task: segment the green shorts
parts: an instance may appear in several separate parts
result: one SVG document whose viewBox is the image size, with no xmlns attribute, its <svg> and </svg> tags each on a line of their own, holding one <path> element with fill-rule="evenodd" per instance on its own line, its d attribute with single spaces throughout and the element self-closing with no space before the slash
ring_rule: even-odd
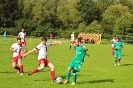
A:
<svg viewBox="0 0 133 88">
<path fill-rule="evenodd" d="M 80 72 L 80 69 L 82 62 L 78 63 L 74 63 L 77 61 L 73 60 L 72 60 L 69 66 L 69 68 L 76 70 L 78 72 Z"/>
<path fill-rule="evenodd" d="M 114 57 L 120 59 L 121 59 L 122 54 L 121 51 L 115 51 L 114 53 Z"/>
</svg>

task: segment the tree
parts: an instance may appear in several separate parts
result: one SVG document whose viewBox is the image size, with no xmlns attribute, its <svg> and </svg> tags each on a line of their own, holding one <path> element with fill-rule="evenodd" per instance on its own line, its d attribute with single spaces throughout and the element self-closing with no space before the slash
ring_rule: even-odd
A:
<svg viewBox="0 0 133 88">
<path fill-rule="evenodd" d="M 131 27 L 131 16 L 132 16 L 130 12 L 129 13 L 129 8 L 126 6 L 121 5 L 123 4 L 119 4 L 117 5 L 113 5 L 109 6 L 103 14 L 102 16 L 103 16 L 102 24 L 104 25 L 104 31 L 105 29 L 106 31 L 106 26 L 105 25 L 110 25 L 110 29 L 109 30 L 113 31 L 110 33 L 114 35 L 119 34 L 127 34 L 127 30 Z"/>
<path fill-rule="evenodd" d="M 101 24 L 98 23 L 98 21 L 94 20 L 94 22 L 93 22 L 85 28 L 85 32 L 90 33 L 102 33 L 102 29 Z"/>
<path fill-rule="evenodd" d="M 81 6 L 80 9 L 82 20 L 83 21 L 87 24 L 85 25 L 88 25 L 95 20 L 96 20 L 100 21 L 99 16 L 100 16 L 100 12 L 98 8 L 95 6 L 97 5 L 95 1 L 93 0 L 81 0 L 80 3 Z"/>
<path fill-rule="evenodd" d="M 9 27 L 7 28 L 11 27 L 14 27 L 14 21 L 20 18 L 21 17 L 20 10 L 18 4 L 18 0 L 1 0 L 0 3 L 0 13 L 1 11 L 0 16 L 1 16 L 0 21 L 0 27 Z"/>
</svg>

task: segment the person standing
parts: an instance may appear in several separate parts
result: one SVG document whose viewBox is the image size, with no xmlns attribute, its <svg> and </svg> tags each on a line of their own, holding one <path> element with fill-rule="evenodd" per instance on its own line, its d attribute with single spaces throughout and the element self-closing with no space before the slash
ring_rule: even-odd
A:
<svg viewBox="0 0 133 88">
<path fill-rule="evenodd" d="M 74 48 L 76 48 L 74 42 L 74 36 L 75 36 L 73 31 L 71 35 L 71 39 L 70 50 L 73 44 L 74 46 Z"/>
<path fill-rule="evenodd" d="M 81 39 L 79 38 L 75 40 L 76 50 L 76 54 L 73 59 L 70 63 L 66 73 L 66 81 L 65 79 L 64 84 L 69 83 L 70 76 L 71 72 L 72 69 L 73 71 L 73 81 L 71 85 L 75 85 L 76 84 L 77 74 L 76 72 L 80 72 L 80 69 L 82 64 L 84 60 L 85 54 L 86 56 L 86 51 L 88 50 L 82 43 Z"/>
<path fill-rule="evenodd" d="M 114 62 L 114 66 L 119 66 L 120 64 L 122 53 L 121 49 L 123 48 L 123 44 L 122 43 L 119 39 L 120 38 L 116 38 L 116 42 L 114 44 L 114 55 L 115 59 Z"/>
<path fill-rule="evenodd" d="M 50 35 L 50 43 L 52 43 L 53 36 L 51 32 Z"/>
<path fill-rule="evenodd" d="M 21 32 L 19 32 L 18 37 L 21 38 L 21 43 L 23 50 L 24 48 L 23 53 L 27 52 L 26 43 L 26 33 L 24 29 L 22 28 Z"/>
<path fill-rule="evenodd" d="M 23 53 L 23 57 L 24 57 L 30 54 L 35 51 L 38 51 L 39 52 L 38 57 L 38 59 L 39 67 L 38 67 L 33 70 L 29 72 L 28 71 L 28 76 L 33 74 L 39 71 L 44 69 L 44 68 L 48 66 L 49 68 L 50 66 L 51 72 L 51 81 L 54 81 L 55 79 L 55 67 L 47 58 L 47 56 L 48 46 L 57 44 L 59 43 L 53 43 L 49 44 L 45 42 L 47 42 L 47 39 L 44 37 L 41 38 L 41 43 L 35 47 L 35 48 L 28 52 L 24 54 Z"/>
<path fill-rule="evenodd" d="M 114 44 L 116 41 L 116 37 L 115 35 L 111 41 L 112 45 L 112 56 L 114 56 Z"/>
<path fill-rule="evenodd" d="M 8 43 L 7 42 L 7 37 L 6 30 L 3 35 L 4 38 L 3 41 L 4 42 Z"/>
<path fill-rule="evenodd" d="M 14 42 L 10 48 L 11 51 L 13 51 L 12 63 L 12 67 L 17 70 L 18 70 L 18 74 L 19 72 L 22 76 L 23 75 L 23 71 L 22 58 L 22 54 L 21 50 L 22 48 L 20 44 L 21 44 L 21 38 L 17 38 L 17 40 L 15 44 Z M 17 65 L 18 63 L 18 67 Z"/>
</svg>

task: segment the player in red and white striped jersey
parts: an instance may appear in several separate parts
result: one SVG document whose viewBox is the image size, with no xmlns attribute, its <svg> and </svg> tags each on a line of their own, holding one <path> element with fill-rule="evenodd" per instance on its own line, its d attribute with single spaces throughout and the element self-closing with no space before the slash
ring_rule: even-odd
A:
<svg viewBox="0 0 133 88">
<path fill-rule="evenodd" d="M 24 50 L 23 52 L 25 53 L 27 51 L 26 46 L 26 32 L 24 30 L 23 28 L 21 32 L 19 32 L 18 37 L 21 38 L 21 44 Z"/>
<path fill-rule="evenodd" d="M 21 44 L 21 38 L 17 38 L 17 42 L 12 44 L 12 46 L 10 48 L 11 51 L 13 51 L 12 62 L 13 69 L 14 68 L 19 71 L 17 72 L 20 72 L 22 76 L 23 75 L 23 71 L 22 58 L 22 48 L 20 44 Z M 18 63 L 18 67 L 17 65 Z"/>
<path fill-rule="evenodd" d="M 47 39 L 44 37 L 42 37 L 42 39 L 40 40 L 42 40 L 40 44 L 35 47 L 35 48 L 28 52 L 24 54 L 23 53 L 23 57 L 28 56 L 26 55 L 33 53 L 31 52 L 38 51 L 39 52 L 38 57 L 38 62 L 40 66 L 36 68 L 32 71 L 28 73 L 28 76 L 33 74 L 43 69 L 47 66 L 50 67 L 51 71 L 51 81 L 54 81 L 55 79 L 55 68 L 53 64 L 48 60 L 47 61 L 47 56 L 48 46 L 58 44 L 60 44 L 58 42 L 56 43 L 57 42 L 53 43 L 49 44 L 45 42 L 47 42 Z"/>
</svg>

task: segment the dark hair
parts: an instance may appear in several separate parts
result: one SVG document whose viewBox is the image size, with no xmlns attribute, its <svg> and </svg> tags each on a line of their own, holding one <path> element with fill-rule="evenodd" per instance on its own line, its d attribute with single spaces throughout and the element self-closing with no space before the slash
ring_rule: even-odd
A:
<svg viewBox="0 0 133 88">
<path fill-rule="evenodd" d="M 43 36 L 41 39 L 43 42 L 44 40 L 47 41 L 47 38 Z"/>
<path fill-rule="evenodd" d="M 17 37 L 17 40 L 21 40 L 21 38 Z"/>
<path fill-rule="evenodd" d="M 78 40 L 80 42 L 82 42 L 82 37 L 79 37 Z"/>
</svg>

